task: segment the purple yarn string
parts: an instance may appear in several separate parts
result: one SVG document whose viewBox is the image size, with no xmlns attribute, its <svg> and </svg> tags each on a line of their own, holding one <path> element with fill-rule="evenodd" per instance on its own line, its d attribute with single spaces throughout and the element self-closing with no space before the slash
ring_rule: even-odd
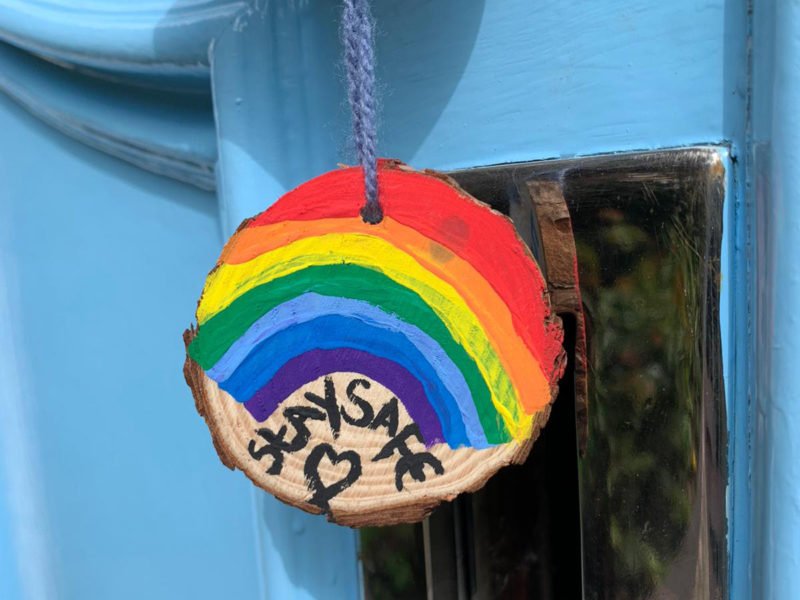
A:
<svg viewBox="0 0 800 600">
<path fill-rule="evenodd" d="M 359 162 L 363 169 L 364 174 L 366 201 L 360 212 L 364 222 L 375 224 L 382 220 L 383 214 L 378 195 L 377 142 L 377 101 L 375 95 L 375 59 L 373 37 L 374 24 L 370 13 L 369 0 L 343 0 L 342 37 L 347 78 L 348 99 L 351 110 L 354 142 Z"/>
</svg>

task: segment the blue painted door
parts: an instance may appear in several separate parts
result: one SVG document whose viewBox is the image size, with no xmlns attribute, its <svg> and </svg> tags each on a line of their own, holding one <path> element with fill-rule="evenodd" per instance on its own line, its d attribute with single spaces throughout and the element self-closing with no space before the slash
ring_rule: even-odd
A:
<svg viewBox="0 0 800 600">
<path fill-rule="evenodd" d="M 351 159 L 337 35 L 338 2 L 200 0 L 0 2 L 0 287 L 0 598 L 352 598 L 360 595 L 356 534 L 291 509 L 252 489 L 244 477 L 221 468 L 182 379 L 182 330 L 189 324 L 202 281 L 224 239 L 240 222 L 301 181 Z M 723 250 L 722 310 L 729 434 L 728 537 L 731 598 L 788 598 L 800 596 L 800 573 L 795 564 L 800 548 L 800 490 L 793 442 L 800 427 L 795 363 L 798 325 L 791 311 L 798 289 L 797 116 L 800 9 L 788 0 L 753 5 L 745 0 L 604 1 L 554 0 L 377 1 L 381 153 L 417 166 L 441 169 L 712 143 L 730 156 Z"/>
</svg>

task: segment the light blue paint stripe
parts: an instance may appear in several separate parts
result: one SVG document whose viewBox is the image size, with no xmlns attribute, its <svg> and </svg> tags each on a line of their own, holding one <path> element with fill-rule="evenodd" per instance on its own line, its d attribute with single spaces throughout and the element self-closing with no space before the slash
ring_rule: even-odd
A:
<svg viewBox="0 0 800 600">
<path fill-rule="evenodd" d="M 420 329 L 364 301 L 332 297 L 309 292 L 278 306 L 257 320 L 231 347 L 207 373 L 215 381 L 222 382 L 228 379 L 256 346 L 274 334 L 296 324 L 310 321 L 321 316 L 336 315 L 358 319 L 373 326 L 401 333 L 426 358 L 457 404 L 468 437 L 473 447 L 482 448 L 489 446 L 482 428 L 472 396 L 463 374 L 437 342 Z"/>
<path fill-rule="evenodd" d="M 439 378 L 426 358 L 402 334 L 377 327 L 357 318 L 328 315 L 292 325 L 277 331 L 254 348 L 229 379 L 219 385 L 239 402 L 246 402 L 273 378 L 287 362 L 309 351 L 350 349 L 394 362 L 410 373 L 424 389 L 424 398 L 420 401 L 428 403 L 435 413 L 448 443 L 453 447 L 470 444 L 457 403 Z M 404 390 L 396 391 L 402 402 Z M 326 331 L 324 336 L 319 335 L 319 331 Z"/>
</svg>

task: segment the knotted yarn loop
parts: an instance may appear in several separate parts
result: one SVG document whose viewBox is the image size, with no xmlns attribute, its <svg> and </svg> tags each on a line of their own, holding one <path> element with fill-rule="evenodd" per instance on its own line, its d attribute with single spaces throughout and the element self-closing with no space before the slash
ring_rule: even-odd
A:
<svg viewBox="0 0 800 600">
<path fill-rule="evenodd" d="M 362 219 L 367 223 L 378 224 L 383 218 L 383 211 L 379 201 L 377 151 L 377 102 L 375 92 L 375 59 L 373 35 L 374 27 L 368 0 L 343 0 L 342 29 L 341 35 L 344 48 L 344 58 L 347 77 L 348 101 L 350 105 L 354 143 L 359 163 L 364 171 L 365 195 L 365 204 L 361 210 Z"/>
</svg>

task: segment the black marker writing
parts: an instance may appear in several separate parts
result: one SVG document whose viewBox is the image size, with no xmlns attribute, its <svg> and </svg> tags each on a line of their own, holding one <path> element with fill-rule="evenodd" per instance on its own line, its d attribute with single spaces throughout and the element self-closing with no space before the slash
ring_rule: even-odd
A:
<svg viewBox="0 0 800 600">
<path fill-rule="evenodd" d="M 272 464 L 266 472 L 271 475 L 280 475 L 283 465 L 285 452 L 294 453 L 306 447 L 311 434 L 305 423 L 306 420 L 324 420 L 326 416 L 323 412 L 311 407 L 291 407 L 284 410 L 284 415 L 295 430 L 295 436 L 290 440 L 285 440 L 289 429 L 284 424 L 276 433 L 268 428 L 262 428 L 255 431 L 265 441 L 265 445 L 256 450 L 255 440 L 251 440 L 248 446 L 248 450 L 252 458 L 260 461 L 264 456 L 269 455 L 273 458 Z"/>
<path fill-rule="evenodd" d="M 363 379 L 354 379 L 349 384 L 346 392 L 349 400 L 359 408 L 362 412 L 361 416 L 357 418 L 352 417 L 346 410 L 344 405 L 341 406 L 341 414 L 344 421 L 351 425 L 358 427 L 368 427 L 372 421 L 374 416 L 374 412 L 370 403 L 356 394 L 356 388 L 360 386 L 368 390 L 371 386 L 370 381 Z"/>
<path fill-rule="evenodd" d="M 341 420 L 340 419 L 339 408 L 337 404 L 334 383 L 330 377 L 325 377 L 324 381 L 325 389 L 324 397 L 322 397 L 310 392 L 303 394 L 307 400 L 315 404 L 326 411 L 329 423 L 334 439 L 339 437 Z"/>
<path fill-rule="evenodd" d="M 360 388 L 370 390 L 371 382 L 365 379 L 353 379 L 345 391 L 349 402 L 338 405 L 334 383 L 331 377 L 325 377 L 323 397 L 308 391 L 303 396 L 315 406 L 291 406 L 282 412 L 288 422 L 275 431 L 266 427 L 257 429 L 256 433 L 265 443 L 258 449 L 256 440 L 250 440 L 248 450 L 252 458 L 259 461 L 269 455 L 273 460 L 266 473 L 272 475 L 281 475 L 286 455 L 297 452 L 307 447 L 311 436 L 307 421 L 327 421 L 334 439 L 338 439 L 342 420 L 355 427 L 377 430 L 384 428 L 390 439 L 372 459 L 373 462 L 390 459 L 396 452 L 399 456 L 395 465 L 395 485 L 398 491 L 404 490 L 404 477 L 408 475 L 417 482 L 426 482 L 425 466 L 430 467 L 437 476 L 444 474 L 444 467 L 438 458 L 428 451 L 415 452 L 408 446 L 414 438 L 423 445 L 424 440 L 417 424 L 409 424 L 398 433 L 400 417 L 398 399 L 393 396 L 376 413 L 371 403 L 357 393 Z M 359 454 L 352 450 L 337 451 L 330 443 L 320 443 L 311 450 L 305 461 L 304 472 L 308 487 L 312 494 L 309 502 L 326 512 L 330 511 L 330 501 L 358 480 L 362 473 L 362 460 Z M 329 485 L 324 484 L 320 471 L 320 464 L 326 457 L 333 466 L 343 462 L 349 464 L 348 472 L 343 478 Z M 347 409 L 356 410 L 361 413 L 354 416 Z M 290 438 L 290 426 L 294 431 Z"/>
<path fill-rule="evenodd" d="M 304 471 L 308 486 L 312 492 L 312 496 L 309 502 L 326 512 L 330 510 L 329 501 L 356 482 L 361 475 L 361 458 L 356 452 L 351 450 L 337 453 L 330 444 L 322 443 L 315 447 L 306 459 Z M 320 463 L 325 456 L 334 466 L 342 462 L 348 462 L 350 467 L 345 477 L 328 486 L 323 483 L 319 472 Z"/>
<path fill-rule="evenodd" d="M 423 442 L 418 425 L 414 424 L 409 424 L 395 437 L 390 440 L 372 460 L 374 462 L 391 457 L 396 450 L 401 456 L 395 467 L 395 482 L 398 492 L 403 490 L 403 477 L 407 472 L 415 481 L 422 482 L 426 480 L 426 475 L 424 469 L 425 465 L 429 465 L 437 475 L 441 475 L 445 472 L 442 464 L 434 455 L 428 452 L 413 452 L 408 446 L 408 439 L 415 437 L 419 442 Z"/>
<path fill-rule="evenodd" d="M 374 430 L 381 426 L 386 428 L 389 436 L 394 437 L 397 432 L 399 418 L 398 407 L 398 401 L 396 397 L 392 397 L 379 411 L 375 418 L 369 426 L 369 428 Z"/>
</svg>

